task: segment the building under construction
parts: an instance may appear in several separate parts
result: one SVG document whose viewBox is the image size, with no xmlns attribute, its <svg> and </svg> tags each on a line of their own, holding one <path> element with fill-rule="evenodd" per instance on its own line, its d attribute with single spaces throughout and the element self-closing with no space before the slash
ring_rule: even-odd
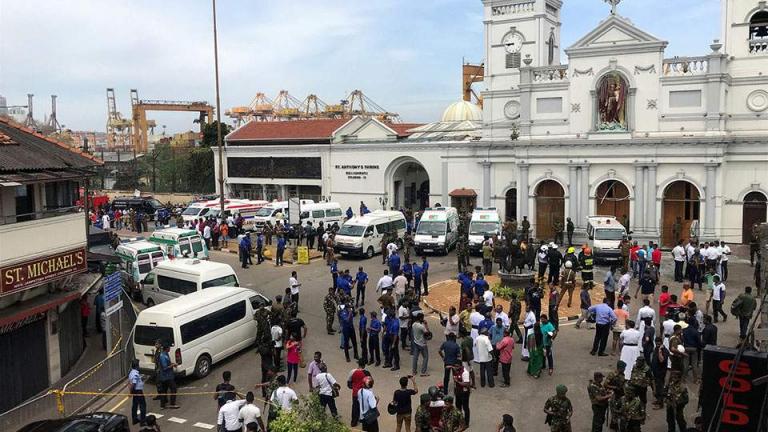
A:
<svg viewBox="0 0 768 432">
<path fill-rule="evenodd" d="M 387 122 L 399 122 L 399 117 L 397 113 L 389 112 L 369 98 L 360 90 L 354 90 L 337 104 L 328 104 L 314 94 L 310 94 L 302 100 L 297 99 L 286 90 L 282 90 L 272 99 L 259 91 L 248 106 L 233 107 L 224 113 L 234 120 L 237 127 L 250 121 L 279 121 L 315 119 L 339 119 L 350 118 L 356 115 L 374 117 Z"/>
</svg>

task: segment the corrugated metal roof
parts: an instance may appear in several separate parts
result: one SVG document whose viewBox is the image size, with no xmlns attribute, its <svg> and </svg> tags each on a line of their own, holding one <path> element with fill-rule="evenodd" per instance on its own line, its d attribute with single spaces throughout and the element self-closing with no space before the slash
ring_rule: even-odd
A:
<svg viewBox="0 0 768 432">
<path fill-rule="evenodd" d="M 49 170 L 63 170 L 93 167 L 101 164 L 100 160 L 95 157 L 43 136 L 26 128 L 12 124 L 6 120 L 0 119 L 0 134 L 3 138 L 0 147 L 0 172 L 32 171 Z"/>
</svg>

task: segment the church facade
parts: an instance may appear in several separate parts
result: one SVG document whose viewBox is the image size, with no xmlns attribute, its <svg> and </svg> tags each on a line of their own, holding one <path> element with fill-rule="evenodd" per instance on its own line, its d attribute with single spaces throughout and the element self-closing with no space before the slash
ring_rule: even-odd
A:
<svg viewBox="0 0 768 432">
<path fill-rule="evenodd" d="M 475 190 L 478 205 L 498 207 L 502 216 L 519 219 L 528 215 L 537 238 L 553 238 L 552 222 L 570 217 L 583 233 L 588 215 L 612 215 L 628 219 L 634 238 L 657 240 L 667 247 L 693 232 L 702 239 L 720 239 L 734 243 L 747 242 L 752 223 L 766 221 L 768 188 L 768 5 L 759 0 L 723 0 L 721 39 L 702 43 L 703 56 L 664 58 L 668 42 L 647 33 L 616 12 L 616 8 L 590 32 L 565 49 L 560 46 L 562 0 L 483 0 L 484 16 L 485 69 L 482 113 L 462 102 L 449 107 L 441 121 L 404 130 L 372 119 L 353 119 L 333 131 L 327 139 L 309 149 L 278 140 L 260 146 L 238 138 L 239 129 L 228 136 L 227 157 L 275 158 L 311 154 L 318 159 L 319 173 L 315 181 L 321 197 L 355 207 L 363 200 L 370 207 L 419 207 L 451 203 L 451 192 L 461 188 Z M 238 177 L 227 173 L 229 193 L 242 195 L 245 190 L 265 192 L 269 182 L 291 183 L 290 178 Z M 563 52 L 568 64 L 560 64 Z"/>
</svg>

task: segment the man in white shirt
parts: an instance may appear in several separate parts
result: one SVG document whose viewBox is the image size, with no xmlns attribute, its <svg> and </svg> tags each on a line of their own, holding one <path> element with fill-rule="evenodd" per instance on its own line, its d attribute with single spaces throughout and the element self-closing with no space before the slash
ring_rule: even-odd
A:
<svg viewBox="0 0 768 432">
<path fill-rule="evenodd" d="M 389 272 L 388 270 L 384 270 L 383 275 L 379 280 L 377 283 L 376 291 L 377 295 L 379 292 L 389 288 L 393 285 L 393 280 L 391 276 L 390 277 Z"/>
<path fill-rule="evenodd" d="M 226 402 L 219 410 L 218 414 L 217 423 L 220 431 L 234 432 L 238 432 L 242 431 L 242 425 L 240 421 L 240 409 L 247 402 L 244 400 L 236 401 L 234 392 L 225 394 Z"/>
<path fill-rule="evenodd" d="M 283 331 L 282 326 L 277 323 L 271 326 L 270 331 L 274 349 L 274 360 L 276 364 L 280 364 L 282 345 L 283 347 Z"/>
<path fill-rule="evenodd" d="M 110 223 L 110 219 L 109 215 L 105 213 L 101 218 L 102 223 L 102 227 L 104 230 L 108 230 L 111 228 Z"/>
<path fill-rule="evenodd" d="M 641 334 L 644 334 L 645 324 L 644 318 L 650 318 L 652 322 L 655 322 L 655 316 L 656 312 L 650 305 L 650 299 L 643 299 L 643 306 L 639 309 L 636 323 Z"/>
<path fill-rule="evenodd" d="M 295 306 L 298 312 L 299 301 L 299 297 L 301 284 L 298 280 L 297 273 L 296 271 L 292 271 L 289 280 L 289 284 L 291 295 L 291 299 Z"/>
<path fill-rule="evenodd" d="M 399 303 L 400 299 L 404 296 L 408 283 L 407 279 L 402 272 L 398 272 L 400 273 L 395 277 L 393 281 L 394 289 L 395 301 Z"/>
<path fill-rule="evenodd" d="M 723 282 L 726 282 L 728 278 L 728 264 L 729 256 L 731 253 L 731 249 L 724 241 L 720 241 L 720 250 L 721 254 L 720 263 L 720 271 L 719 273 L 721 277 Z"/>
<path fill-rule="evenodd" d="M 287 386 L 286 376 L 280 374 L 276 379 L 279 387 L 273 391 L 270 397 L 270 401 L 280 409 L 291 411 L 293 402 L 299 400 L 294 390 Z"/>
<path fill-rule="evenodd" d="M 533 328 L 537 321 L 535 313 L 531 310 L 529 306 L 526 306 L 526 314 L 523 325 L 524 327 L 524 333 L 523 342 L 521 345 L 521 359 L 524 361 L 528 361 L 529 357 L 528 343 L 528 337 L 531 332 L 533 332 Z"/>
<path fill-rule="evenodd" d="M 338 417 L 338 413 L 333 394 L 334 386 L 338 383 L 331 374 L 327 372 L 327 367 L 324 363 L 320 363 L 318 367 L 321 372 L 314 377 L 313 382 L 314 386 L 318 393 L 321 405 L 324 410 L 326 406 L 328 406 L 333 417 Z"/>
<path fill-rule="evenodd" d="M 720 253 L 717 247 L 714 243 L 707 248 L 706 258 L 707 268 L 713 268 L 717 273 L 718 265 L 720 257 Z"/>
<path fill-rule="evenodd" d="M 631 279 L 631 269 L 628 268 L 621 277 L 618 282 L 619 292 L 618 298 L 623 298 L 623 296 L 629 292 L 629 287 Z"/>
<path fill-rule="evenodd" d="M 397 246 L 394 242 L 389 242 L 386 247 L 388 252 L 388 258 L 392 256 L 394 252 L 396 252 L 398 251 L 398 247 Z"/>
<path fill-rule="evenodd" d="M 495 307 L 495 311 L 494 322 L 497 318 L 502 320 L 502 326 L 506 329 L 508 329 L 510 325 L 510 320 L 508 315 L 504 310 L 502 305 L 498 303 Z"/>
<path fill-rule="evenodd" d="M 722 315 L 724 323 L 727 320 L 727 316 L 722 309 L 723 303 L 725 299 L 726 289 L 725 285 L 721 281 L 720 277 L 716 274 L 713 278 L 713 293 L 712 297 L 713 311 L 713 320 L 716 324 L 718 321 L 718 317 Z"/>
<path fill-rule="evenodd" d="M 398 307 L 397 314 L 399 326 L 400 334 L 400 340 L 402 349 L 406 349 L 406 344 L 408 341 L 408 328 L 409 310 L 404 303 Z"/>
<path fill-rule="evenodd" d="M 265 427 L 261 417 L 261 411 L 254 403 L 254 393 L 249 391 L 246 395 L 245 399 L 246 403 L 240 408 L 239 415 L 239 420 L 243 426 L 247 426 L 251 423 L 257 423 L 259 427 L 259 430 L 264 431 Z"/>
<path fill-rule="evenodd" d="M 477 337 L 474 342 L 476 353 L 474 359 L 476 363 L 478 363 L 480 367 L 481 387 L 485 387 L 487 381 L 490 388 L 494 388 L 494 381 L 492 363 L 493 358 L 492 354 L 493 350 L 493 346 L 488 336 L 488 331 L 485 327 Z"/>
<path fill-rule="evenodd" d="M 675 266 L 674 271 L 674 280 L 677 282 L 683 282 L 683 265 L 686 259 L 686 252 L 683 246 L 682 240 L 680 240 L 677 245 L 672 249 L 672 254 L 674 261 Z"/>
<path fill-rule="evenodd" d="M 488 289 L 484 291 L 483 295 L 483 299 L 486 306 L 492 308 L 494 307 L 494 296 L 493 292 L 489 289 Z"/>
</svg>

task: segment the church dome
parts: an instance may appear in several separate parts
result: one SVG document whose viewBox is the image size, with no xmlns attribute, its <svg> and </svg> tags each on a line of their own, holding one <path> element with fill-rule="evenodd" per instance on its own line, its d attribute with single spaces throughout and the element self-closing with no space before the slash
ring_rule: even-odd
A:
<svg viewBox="0 0 768 432">
<path fill-rule="evenodd" d="M 470 102 L 461 100 L 448 106 L 443 113 L 441 121 L 446 122 L 475 121 L 482 121 L 482 111 L 480 107 Z"/>
</svg>

